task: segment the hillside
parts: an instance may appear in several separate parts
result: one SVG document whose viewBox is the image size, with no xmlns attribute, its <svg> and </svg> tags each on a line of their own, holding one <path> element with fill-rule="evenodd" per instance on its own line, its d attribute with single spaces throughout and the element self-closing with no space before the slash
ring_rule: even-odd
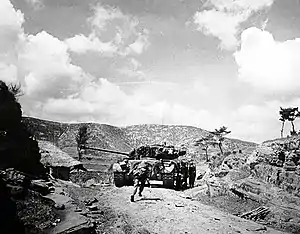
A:
<svg viewBox="0 0 300 234">
<path fill-rule="evenodd" d="M 98 147 L 107 147 L 111 149 L 128 150 L 128 147 L 132 148 L 137 147 L 143 144 L 155 144 L 165 142 L 172 145 L 178 145 L 193 146 L 194 141 L 200 137 L 209 135 L 209 132 L 200 128 L 190 126 L 174 125 L 161 125 L 151 124 L 135 125 L 124 127 L 117 127 L 110 125 L 94 123 L 84 123 L 87 125 L 91 135 L 90 144 L 97 144 Z M 56 142 L 63 147 L 76 145 L 75 136 L 81 124 L 77 123 L 73 124 L 56 122 L 29 117 L 23 117 L 23 122 L 26 124 L 37 139 Z M 236 139 L 226 138 L 225 143 L 225 147 L 230 148 L 234 147 L 239 148 L 253 147 L 257 145 L 256 143 L 244 141 Z"/>
<path fill-rule="evenodd" d="M 90 123 L 86 123 L 90 133 L 89 145 L 97 147 L 121 151 L 128 152 L 132 149 L 144 144 L 158 144 L 165 142 L 168 144 L 178 146 L 182 145 L 186 146 L 191 154 L 203 154 L 203 151 L 194 145 L 195 140 L 210 134 L 209 132 L 200 128 L 190 126 L 168 125 L 158 125 L 152 124 L 136 125 L 125 127 L 117 127 L 104 124 Z M 74 147 L 76 147 L 75 136 L 81 124 L 71 124 L 54 122 L 50 121 L 27 117 L 23 117 L 23 121 L 29 128 L 34 135 L 39 140 L 43 140 L 52 142 L 59 146 L 61 149 L 65 150 L 74 155 Z M 226 138 L 224 145 L 225 150 L 233 151 L 234 150 L 253 150 L 257 144 L 253 143 L 234 139 Z M 210 149 L 210 153 L 218 152 L 217 148 Z"/>
</svg>

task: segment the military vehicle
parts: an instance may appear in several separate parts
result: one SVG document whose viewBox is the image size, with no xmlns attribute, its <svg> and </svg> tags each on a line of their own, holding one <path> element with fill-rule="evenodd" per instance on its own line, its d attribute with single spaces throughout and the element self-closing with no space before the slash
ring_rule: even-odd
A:
<svg viewBox="0 0 300 234">
<path fill-rule="evenodd" d="M 152 167 L 152 171 L 151 175 L 150 180 L 161 181 L 163 182 L 163 187 L 174 189 L 173 188 L 181 189 L 182 170 L 182 166 L 187 168 L 188 161 L 180 156 L 186 155 L 187 151 L 184 147 L 177 148 L 173 146 L 169 145 L 162 145 L 156 144 L 154 145 L 143 145 L 137 148 L 128 153 L 118 151 L 86 146 L 82 149 L 101 151 L 102 152 L 112 153 L 127 156 L 121 161 L 117 162 L 113 164 L 114 182 L 115 186 L 120 187 L 127 185 L 133 185 L 133 176 L 127 173 L 138 163 L 143 161 L 149 163 Z"/>
</svg>

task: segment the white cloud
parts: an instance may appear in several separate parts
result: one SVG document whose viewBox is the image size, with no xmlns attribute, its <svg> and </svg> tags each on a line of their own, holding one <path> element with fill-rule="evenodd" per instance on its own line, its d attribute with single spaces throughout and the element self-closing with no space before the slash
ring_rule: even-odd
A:
<svg viewBox="0 0 300 234">
<path fill-rule="evenodd" d="M 138 29 L 139 23 L 138 19 L 130 15 L 125 15 L 117 8 L 115 8 L 98 4 L 94 9 L 94 15 L 88 19 L 91 29 L 89 36 L 81 35 L 76 35 L 73 37 L 65 40 L 72 52 L 79 53 L 84 53 L 90 51 L 98 52 L 106 56 L 111 56 L 111 54 L 116 54 L 121 56 L 125 56 L 133 54 L 141 54 L 149 45 L 148 37 L 149 31 L 146 29 Z"/>
<path fill-rule="evenodd" d="M 51 97 L 58 97 L 72 93 L 72 90 L 77 90 L 85 80 L 87 76 L 80 67 L 71 64 L 70 58 L 67 52 L 68 48 L 66 44 L 44 31 L 34 35 L 29 35 L 22 51 L 19 55 L 19 63 L 25 76 L 25 82 L 26 94 L 34 98 L 38 97 L 44 99 Z"/>
<path fill-rule="evenodd" d="M 255 12 L 271 6 L 274 0 L 240 0 L 236 1 L 228 0 L 211 0 L 206 2 L 204 7 L 207 8 L 208 7 L 212 9 L 208 10 L 198 11 L 194 16 L 194 23 L 198 26 L 198 30 L 202 32 L 207 35 L 211 35 L 217 37 L 221 41 L 220 45 L 222 49 L 235 49 L 238 43 L 237 35 L 241 23 L 244 22 Z"/>
<path fill-rule="evenodd" d="M 32 6 L 35 10 L 39 10 L 44 7 L 43 0 L 25 0 L 26 2 Z"/>
<path fill-rule="evenodd" d="M 259 106 L 249 105 L 239 108 L 234 112 L 229 111 L 221 115 L 216 115 L 210 110 L 203 107 L 207 102 L 211 103 L 214 97 L 219 104 L 218 95 L 211 95 L 211 90 L 197 78 L 193 84 L 152 83 L 146 84 L 138 84 L 128 92 L 125 88 L 111 82 L 106 78 L 96 79 L 84 71 L 82 67 L 73 63 L 70 54 L 70 48 L 79 53 L 84 53 L 85 49 L 107 54 L 110 48 L 102 47 L 111 41 L 116 44 L 107 44 L 118 46 L 117 53 L 120 58 L 126 57 L 125 62 L 121 62 L 113 68 L 119 72 L 128 73 L 139 73 L 142 65 L 131 53 L 141 54 L 145 48 L 141 46 L 132 46 L 132 52 L 125 51 L 142 35 L 136 28 L 138 23 L 134 20 L 117 30 L 119 36 L 115 36 L 114 29 L 110 37 L 102 38 L 98 34 L 89 38 L 82 35 L 77 35 L 71 40 L 63 41 L 44 31 L 33 35 L 24 35 L 22 26 L 24 19 L 23 14 L 13 8 L 9 1 L 1 1 L 0 6 L 0 19 L 0 43 L 6 42 L 5 46 L 0 47 L 0 78 L 10 82 L 18 78 L 26 92 L 25 96 L 21 98 L 23 109 L 27 114 L 48 119 L 63 121 L 92 121 L 117 125 L 124 125 L 144 123 L 171 124 L 178 124 L 198 126 L 209 130 L 224 125 L 228 126 L 232 132 L 231 136 L 259 141 L 280 135 L 280 121 L 278 121 L 278 113 L 279 107 L 297 106 L 300 102 L 299 98 L 289 103 L 276 102 L 266 103 Z M 254 63 L 257 57 L 270 59 L 270 57 L 263 54 L 274 50 L 271 59 L 278 57 L 288 58 L 289 52 L 294 51 L 294 56 L 288 59 L 292 65 L 291 74 L 295 74 L 298 46 L 298 40 L 281 43 L 275 41 L 269 34 L 255 30 L 248 30 L 242 37 L 242 48 L 235 55 L 241 70 L 241 79 L 250 82 L 259 84 L 258 79 L 251 80 L 249 75 L 245 76 L 245 71 L 250 71 L 254 74 L 260 70 L 267 75 L 270 68 L 279 66 L 281 59 L 265 64 L 266 71 Z M 108 14 L 100 16 L 94 23 L 100 30 L 107 30 L 112 25 L 106 19 L 118 16 L 119 12 L 115 10 Z M 125 27 L 136 30 L 134 34 L 128 33 L 123 34 Z M 103 44 L 97 44 L 96 38 Z M 292 75 L 292 81 L 297 83 Z M 279 89 L 273 83 L 273 88 Z M 7 20 L 3 17 L 7 14 Z M 284 74 L 285 66 L 281 74 Z M 287 54 L 278 53 L 283 51 Z M 275 75 L 280 72 L 276 71 Z"/>
<path fill-rule="evenodd" d="M 87 37 L 81 34 L 79 35 L 75 35 L 74 37 L 66 39 L 65 41 L 71 51 L 80 54 L 85 53 L 88 51 L 95 51 L 107 56 L 111 56 L 112 54 L 116 53 L 118 48 L 111 42 L 107 42 L 105 43 L 100 41 L 98 37 L 97 37 L 92 33 Z"/>
<path fill-rule="evenodd" d="M 119 86 L 110 82 L 105 79 L 101 79 L 98 83 L 89 83 L 81 90 L 79 95 L 75 98 L 53 99 L 49 99 L 47 103 L 42 108 L 41 112 L 46 118 L 50 116 L 55 119 L 59 119 L 66 118 L 67 121 L 71 120 L 84 121 L 93 121 L 118 125 L 144 124 L 145 123 L 194 125 L 209 128 L 220 125 L 220 120 L 212 115 L 206 110 L 197 110 L 178 104 L 172 104 L 166 101 L 158 100 L 152 101 L 143 97 L 151 97 L 150 90 L 144 89 L 144 93 L 138 92 L 128 94 L 121 90 Z"/>
<path fill-rule="evenodd" d="M 0 79 L 9 82 L 17 80 L 17 69 L 15 64 L 17 61 L 17 51 L 20 46 L 20 42 L 23 37 L 23 30 L 22 25 L 24 22 L 24 16 L 21 11 L 15 10 L 13 6 L 9 0 L 2 0 L 0 6 Z"/>
<path fill-rule="evenodd" d="M 247 82 L 260 89 L 266 92 L 275 92 L 286 93 L 299 89 L 300 85 L 299 75 L 300 71 L 300 39 L 297 39 L 280 42 L 275 41 L 271 33 L 255 28 L 249 28 L 242 33 L 241 40 L 241 49 L 234 54 L 235 59 L 239 68 L 239 77 L 241 81 Z"/>
<path fill-rule="evenodd" d="M 139 54 L 143 53 L 148 47 L 149 46 L 148 35 L 149 32 L 146 30 L 145 29 L 143 33 L 139 33 L 137 39 L 131 44 L 129 44 L 126 53 L 129 54 L 135 54 L 133 53 Z"/>
<path fill-rule="evenodd" d="M 23 32 L 22 25 L 24 21 L 24 17 L 22 13 L 18 10 L 15 10 L 9 0 L 2 0 L 0 6 L 0 55 L 3 59 L 3 55 L 4 56 L 8 57 L 15 49 L 16 45 L 20 38 Z"/>
<path fill-rule="evenodd" d="M 8 83 L 13 83 L 18 82 L 17 73 L 17 67 L 15 65 L 11 64 L 7 65 L 9 64 L 1 63 L 0 61 L 0 80 L 1 80 Z"/>
</svg>

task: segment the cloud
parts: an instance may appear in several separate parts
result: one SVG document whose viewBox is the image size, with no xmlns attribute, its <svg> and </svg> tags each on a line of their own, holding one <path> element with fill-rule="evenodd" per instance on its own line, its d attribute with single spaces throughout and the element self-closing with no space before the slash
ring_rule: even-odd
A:
<svg viewBox="0 0 300 234">
<path fill-rule="evenodd" d="M 71 51 L 80 54 L 85 53 L 88 51 L 93 51 L 98 52 L 106 56 L 110 56 L 115 53 L 116 53 L 118 48 L 111 42 L 105 42 L 107 43 L 101 42 L 93 33 L 86 37 L 87 36 L 81 34 L 79 35 L 75 35 L 74 37 L 66 39 L 65 41 Z"/>
<path fill-rule="evenodd" d="M 23 25 L 24 19 L 22 12 L 15 10 L 9 1 L 0 1 L 0 43 L 4 43 L 0 48 L 0 78 L 7 81 L 20 80 L 26 93 L 20 99 L 25 114 L 43 118 L 61 121 L 91 121 L 116 125 L 126 125 L 147 123 L 192 125 L 210 130 L 226 124 L 232 132 L 232 137 L 258 141 L 273 137 L 280 136 L 280 121 L 278 121 L 278 113 L 279 107 L 297 106 L 300 101 L 299 98 L 289 102 L 275 101 L 258 105 L 246 105 L 234 111 L 229 111 L 220 115 L 216 114 L 211 106 L 211 103 L 219 104 L 219 96 L 211 94 L 211 90 L 197 78 L 193 83 L 176 84 L 169 82 L 145 82 L 141 69 L 143 65 L 138 60 L 136 55 L 143 52 L 145 47 L 133 43 L 142 40 L 138 22 L 129 17 L 131 21 L 119 22 L 120 11 L 116 9 L 107 14 L 102 14 L 95 22 L 94 40 L 80 34 L 73 37 L 74 41 L 61 40 L 45 31 L 32 35 L 24 33 Z M 241 69 L 251 67 L 256 73 L 258 67 L 251 65 L 256 58 L 250 51 L 265 53 L 270 51 L 261 49 L 270 44 L 269 49 L 273 51 L 278 46 L 285 49 L 287 44 L 290 51 L 296 51 L 293 56 L 297 56 L 297 40 L 290 42 L 277 42 L 265 32 L 249 30 L 242 38 L 242 48 L 235 55 Z M 118 76 L 126 85 L 113 83 L 110 79 L 113 73 L 106 76 L 93 76 L 86 71 L 80 63 L 76 63 L 71 51 L 71 46 L 78 55 L 86 59 L 87 51 L 95 51 L 99 59 L 107 59 L 107 64 L 114 62 L 112 66 Z M 128 82 L 124 77 L 138 75 L 136 84 Z M 97 39 L 101 42 L 100 46 L 89 42 Z M 240 72 L 240 79 L 246 81 L 244 72 Z M 279 62 L 265 67 L 276 67 L 283 62 Z M 134 29 L 136 33 L 129 33 L 125 28 Z M 112 49 L 102 45 L 113 45 Z M 98 66 L 98 61 L 90 60 Z M 254 82 L 249 77 L 246 82 Z M 104 30 L 107 34 L 100 34 Z M 274 53 L 270 58 L 276 57 Z M 263 57 L 260 53 L 256 56 Z M 131 84 L 135 87 L 128 88 Z M 101 56 L 102 52 L 106 56 Z M 107 69 L 103 65 L 103 70 Z"/>
<path fill-rule="evenodd" d="M 3 32 L 14 27 L 0 27 L 3 41 L 8 43 L 3 47 L 0 68 L 0 75 L 7 78 L 11 81 L 19 80 L 22 84 L 25 91 L 25 96 L 21 98 L 22 105 L 26 114 L 49 119 L 69 121 L 91 121 L 122 125 L 144 123 L 159 123 L 163 121 L 167 124 L 197 124 L 199 118 L 211 120 L 209 113 L 204 110 L 195 110 L 177 103 L 173 104 L 159 99 L 153 99 L 153 88 L 145 88 L 141 93 L 138 88 L 130 93 L 123 91 L 120 86 L 111 82 L 106 78 L 95 78 L 83 70 L 80 66 L 73 63 L 70 54 L 70 48 L 82 53 L 87 47 L 91 50 L 100 49 L 106 53 L 110 50 L 92 43 L 97 41 L 109 45 L 104 39 L 100 40 L 98 35 L 91 35 L 88 41 L 84 35 L 77 35 L 71 40 L 62 41 L 45 31 L 40 32 L 35 35 L 24 34 L 22 25 L 24 21 L 22 13 L 14 10 L 10 3 L 5 11 L 11 10 L 11 18 L 10 25 L 15 25 L 15 29 L 9 34 Z M 113 34 L 114 43 L 119 47 L 111 53 L 117 51 L 119 59 L 132 54 L 139 54 L 143 52 L 147 31 L 139 32 L 136 28 L 138 22 L 130 20 L 121 27 L 118 26 L 116 35 Z M 115 69 L 124 74 L 132 73 L 137 75 L 142 65 L 136 58 L 130 56 L 119 63 Z M 118 10 L 98 18 L 93 23 L 100 30 L 106 30 L 109 26 L 107 20 L 116 17 L 125 17 Z M 126 32 L 126 28 L 133 30 L 134 34 Z M 10 55 L 9 59 L 6 55 L 8 51 Z M 145 75 L 140 72 L 140 76 Z M 106 22 L 104 24 L 100 19 Z"/>
<path fill-rule="evenodd" d="M 39 10 L 44 7 L 43 0 L 25 0 L 28 4 L 32 6 L 35 10 Z"/>
<path fill-rule="evenodd" d="M 8 64 L 2 63 L 0 61 L 0 80 L 1 80 L 8 83 L 16 83 L 18 82 L 17 73 L 17 68 L 16 66 L 12 64 Z"/>
<path fill-rule="evenodd" d="M 24 16 L 22 12 L 18 10 L 15 10 L 13 6 L 10 2 L 9 0 L 2 0 L 0 6 L 0 57 L 1 61 L 10 62 L 15 51 L 20 38 L 23 34 L 23 30 L 22 25 L 24 22 Z"/>
<path fill-rule="evenodd" d="M 47 117 L 51 116 L 53 119 L 57 119 L 65 118 L 65 120 L 82 121 L 93 121 L 118 125 L 126 125 L 152 123 L 161 124 L 177 124 L 199 126 L 199 124 L 203 127 L 214 127 L 220 122 L 206 110 L 196 110 L 176 103 L 172 104 L 170 102 L 162 100 L 150 100 L 146 97 L 151 97 L 151 93 L 152 89 L 143 89 L 145 92 L 134 92 L 130 94 L 125 93 L 118 85 L 112 83 L 105 79 L 101 79 L 97 82 L 93 82 L 84 87 L 76 98 L 49 99 L 40 112 Z"/>
<path fill-rule="evenodd" d="M 23 38 L 24 33 L 23 32 L 22 24 L 24 23 L 24 16 L 22 12 L 18 10 L 15 10 L 13 6 L 9 0 L 2 0 L 0 6 L 0 79 L 9 82 L 13 82 L 17 80 L 17 68 L 15 64 L 17 63 L 17 50 L 20 49 L 20 42 Z"/>
<path fill-rule="evenodd" d="M 275 41 L 271 33 L 253 27 L 243 31 L 241 38 L 241 49 L 234 54 L 236 62 L 239 67 L 239 79 L 244 82 L 246 82 L 263 91 L 268 93 L 277 92 L 284 94 L 299 89 L 300 85 L 299 75 L 300 71 L 300 39 L 298 38 L 281 42 Z"/>
<path fill-rule="evenodd" d="M 237 34 L 240 28 L 240 24 L 246 21 L 250 16 L 256 12 L 271 6 L 274 0 L 240 0 L 236 1 L 228 0 L 208 0 L 203 7 L 211 9 L 207 10 L 199 11 L 194 15 L 194 23 L 198 26 L 198 30 L 202 32 L 207 35 L 211 35 L 217 37 L 221 42 L 220 47 L 223 49 L 229 49 L 227 50 L 235 49 L 238 43 Z"/>
<path fill-rule="evenodd" d="M 43 31 L 35 35 L 29 35 L 22 51 L 19 55 L 19 63 L 25 76 L 24 81 L 26 94 L 33 98 L 46 99 L 50 97 L 59 97 L 67 94 L 71 94 L 73 90 L 77 90 L 87 78 L 87 76 L 80 67 L 73 65 L 67 52 L 68 48 L 66 44 L 44 31 Z"/>
<path fill-rule="evenodd" d="M 90 34 L 88 36 L 82 35 L 76 35 L 65 40 L 72 52 L 79 53 L 85 53 L 89 51 L 99 52 L 104 56 L 115 54 L 122 56 L 141 54 L 149 45 L 148 37 L 149 31 L 139 27 L 139 22 L 137 18 L 130 15 L 125 15 L 117 8 L 116 8 L 99 4 L 93 8 L 94 12 L 93 16 L 87 20 L 90 26 L 91 30 Z"/>
</svg>

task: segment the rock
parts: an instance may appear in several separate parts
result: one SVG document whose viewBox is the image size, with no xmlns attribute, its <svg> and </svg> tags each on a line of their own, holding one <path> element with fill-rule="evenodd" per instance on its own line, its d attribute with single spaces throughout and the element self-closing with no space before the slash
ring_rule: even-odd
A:
<svg viewBox="0 0 300 234">
<path fill-rule="evenodd" d="M 89 206 L 96 202 L 98 202 L 97 198 L 93 198 L 93 199 L 86 200 L 85 203 L 88 207 Z"/>
<path fill-rule="evenodd" d="M 65 205 L 63 204 L 55 204 L 55 206 L 54 207 L 58 210 L 64 210 L 65 209 Z"/>
<path fill-rule="evenodd" d="M 98 210 L 98 207 L 96 205 L 92 205 L 87 207 L 90 211 L 94 211 Z"/>
<path fill-rule="evenodd" d="M 175 203 L 175 207 L 184 207 L 184 205 L 180 203 Z"/>
<path fill-rule="evenodd" d="M 95 187 L 97 183 L 95 180 L 96 179 L 91 179 L 87 180 L 84 184 L 84 187 Z"/>
<path fill-rule="evenodd" d="M 60 210 L 64 210 L 71 206 L 71 201 L 73 200 L 69 197 L 63 195 L 57 194 L 53 193 L 55 194 L 49 194 L 43 197 L 53 202 L 55 204 L 53 205 L 56 209 Z"/>
<path fill-rule="evenodd" d="M 5 182 L 0 176 L 0 197 L 1 217 L 0 221 L 1 229 L 1 233 L 24 233 L 24 228 L 23 223 L 20 222 L 17 218 L 17 211 L 15 202 L 10 198 L 9 190 L 6 186 Z"/>
<path fill-rule="evenodd" d="M 265 227 L 261 227 L 259 228 L 252 230 L 254 231 L 267 231 L 267 228 Z"/>
<path fill-rule="evenodd" d="M 46 182 L 47 181 L 39 180 L 32 180 L 30 186 L 31 189 L 42 194 L 42 195 L 46 195 L 50 193 L 50 189 Z"/>
</svg>

